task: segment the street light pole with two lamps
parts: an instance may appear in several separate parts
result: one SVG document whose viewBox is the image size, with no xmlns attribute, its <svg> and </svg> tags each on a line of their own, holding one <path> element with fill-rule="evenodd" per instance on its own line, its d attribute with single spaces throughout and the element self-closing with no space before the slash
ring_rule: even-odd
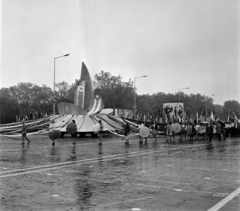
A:
<svg viewBox="0 0 240 211">
<path fill-rule="evenodd" d="M 66 55 L 59 56 L 54 58 L 54 76 L 53 91 L 53 115 L 55 115 L 55 60 L 59 58 L 68 56 L 71 54 L 64 54 Z"/>
<path fill-rule="evenodd" d="M 145 76 L 134 77 L 134 107 L 133 105 L 134 113 L 133 112 L 134 121 L 136 118 L 136 112 L 137 108 L 136 101 L 136 87 L 135 80 L 138 78 L 147 77 L 147 75 L 143 75 Z"/>
</svg>

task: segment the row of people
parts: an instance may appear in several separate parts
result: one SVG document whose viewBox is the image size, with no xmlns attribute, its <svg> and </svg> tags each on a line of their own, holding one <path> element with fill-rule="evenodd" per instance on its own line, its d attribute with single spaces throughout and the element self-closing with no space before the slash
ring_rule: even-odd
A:
<svg viewBox="0 0 240 211">
<path fill-rule="evenodd" d="M 227 130 L 224 123 L 216 122 L 214 125 L 213 122 L 207 123 L 209 122 L 200 123 L 194 124 L 196 123 L 186 123 L 188 124 L 176 123 L 180 125 L 180 127 L 179 132 L 174 131 L 174 123 L 169 122 L 167 126 L 166 127 L 166 134 L 165 139 L 166 137 L 166 142 L 170 141 L 175 141 L 175 136 L 179 135 L 179 139 L 183 139 L 185 136 L 185 141 L 189 136 L 189 140 L 193 140 L 193 138 L 199 139 L 208 137 L 210 142 L 211 141 L 213 137 L 217 137 L 220 141 L 222 137 L 225 141 L 225 139 L 227 135 Z"/>
</svg>

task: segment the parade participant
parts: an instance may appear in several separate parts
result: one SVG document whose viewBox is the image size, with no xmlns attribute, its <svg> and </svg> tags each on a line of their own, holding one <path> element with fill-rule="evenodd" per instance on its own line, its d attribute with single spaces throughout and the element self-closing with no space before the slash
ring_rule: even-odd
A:
<svg viewBox="0 0 240 211">
<path fill-rule="evenodd" d="M 181 130 L 179 134 L 179 140 L 182 140 L 183 142 L 184 138 L 183 138 L 185 135 L 185 142 L 186 140 L 186 127 L 182 122 L 178 123 L 181 125 Z"/>
<path fill-rule="evenodd" d="M 102 137 L 103 129 L 103 125 L 101 120 L 99 120 L 99 130 L 98 135 L 99 141 L 99 145 L 102 145 Z"/>
<path fill-rule="evenodd" d="M 217 138 L 216 137 L 216 123 L 214 121 L 213 126 L 213 137 Z"/>
<path fill-rule="evenodd" d="M 51 132 L 55 130 L 55 124 L 54 120 L 51 120 L 49 124 L 49 132 Z M 53 141 L 52 143 L 53 147 L 55 144 L 55 140 L 51 140 Z"/>
<path fill-rule="evenodd" d="M 156 141 L 157 141 L 157 133 L 158 135 L 157 129 L 157 125 L 154 121 L 154 124 L 151 126 L 152 134 Z"/>
<path fill-rule="evenodd" d="M 128 136 L 130 132 L 130 126 L 128 122 L 127 121 L 124 127 L 124 132 L 125 140 L 125 144 L 129 144 Z"/>
<path fill-rule="evenodd" d="M 72 124 L 75 126 L 73 127 L 77 129 L 77 125 L 75 121 L 76 120 L 72 120 Z M 71 136 L 76 138 L 77 134 L 77 130 L 73 135 L 74 136 Z"/>
<path fill-rule="evenodd" d="M 209 142 L 211 142 L 213 137 L 213 126 L 211 121 L 209 126 L 207 123 L 207 125 L 206 132 L 209 139 Z"/>
<path fill-rule="evenodd" d="M 20 144 L 24 145 L 24 139 L 28 140 L 28 143 L 27 144 L 31 143 L 30 142 L 30 141 L 27 137 L 27 126 L 25 124 L 25 120 L 22 120 L 22 143 Z"/>
<path fill-rule="evenodd" d="M 144 127 L 147 127 L 148 129 L 148 125 L 147 122 L 144 122 Z M 147 143 L 147 137 L 143 138 L 145 139 L 145 143 Z"/>
<path fill-rule="evenodd" d="M 166 142 L 168 142 L 168 137 L 170 139 L 170 143 L 171 142 L 173 135 L 172 126 L 171 122 L 168 122 L 167 129 L 167 137 Z M 174 137 L 173 140 L 174 142 Z"/>
<path fill-rule="evenodd" d="M 76 129 L 77 129 L 77 125 L 75 121 L 76 120 L 72 120 L 72 123 Z M 72 137 L 76 138 L 77 136 L 77 130 L 76 131 L 73 135 L 72 133 Z M 76 143 L 76 141 L 75 138 L 72 144 L 75 145 Z"/>
<path fill-rule="evenodd" d="M 196 133 L 195 125 L 193 124 L 190 126 L 192 127 L 192 131 L 189 136 L 190 136 L 190 141 L 193 141 L 194 137 L 195 136 L 197 132 Z"/>
<path fill-rule="evenodd" d="M 197 122 L 194 128 L 196 131 L 196 139 L 199 140 L 200 133 L 201 127 L 200 129 L 200 124 L 198 123 Z"/>
<path fill-rule="evenodd" d="M 222 125 L 222 132 L 223 140 L 225 140 L 227 135 L 227 130 L 225 125 Z"/>
<path fill-rule="evenodd" d="M 218 139 L 219 140 L 221 140 L 222 128 L 221 124 L 218 122 L 216 126 L 216 131 Z"/>
<path fill-rule="evenodd" d="M 189 137 L 190 140 L 190 136 L 192 132 L 192 128 L 191 123 L 188 122 L 186 126 L 186 137 Z"/>
<path fill-rule="evenodd" d="M 138 127 L 139 137 L 139 143 L 142 144 L 142 140 L 143 140 L 141 136 L 140 135 L 140 129 L 145 126 L 144 125 L 142 122 L 142 124 L 140 123 Z"/>
</svg>

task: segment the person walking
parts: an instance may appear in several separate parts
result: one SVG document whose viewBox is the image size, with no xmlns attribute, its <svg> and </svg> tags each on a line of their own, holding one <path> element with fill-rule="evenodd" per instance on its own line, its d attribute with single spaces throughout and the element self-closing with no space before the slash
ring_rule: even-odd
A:
<svg viewBox="0 0 240 211">
<path fill-rule="evenodd" d="M 99 145 L 102 145 L 102 137 L 103 129 L 103 125 L 101 120 L 99 120 L 99 130 L 98 135 L 99 141 Z"/>
<path fill-rule="evenodd" d="M 27 137 L 27 126 L 25 124 L 25 120 L 22 120 L 22 143 L 20 144 L 24 145 L 24 139 L 28 140 L 28 143 L 26 144 L 30 144 L 30 141 Z"/>
<path fill-rule="evenodd" d="M 125 140 L 125 144 L 129 144 L 128 136 L 130 132 L 130 126 L 128 122 L 127 121 L 124 127 L 124 132 Z"/>
<path fill-rule="evenodd" d="M 210 125 L 207 125 L 206 132 L 209 139 L 209 143 L 210 142 L 212 141 L 214 128 L 213 127 L 212 122 L 210 122 Z"/>
<path fill-rule="evenodd" d="M 50 133 L 54 131 L 55 129 L 55 121 L 53 120 L 51 120 L 49 126 Z M 53 147 L 55 144 L 55 140 L 51 140 L 53 141 L 52 143 Z"/>
<path fill-rule="evenodd" d="M 139 123 L 138 127 L 139 139 L 139 143 L 142 144 L 143 143 L 143 139 L 141 135 L 140 134 L 140 129 L 144 127 L 144 124 L 143 123 Z"/>
<path fill-rule="evenodd" d="M 223 140 L 225 140 L 227 135 L 227 130 L 225 125 L 222 125 L 222 132 Z"/>
<path fill-rule="evenodd" d="M 219 140 L 221 141 L 222 127 L 220 123 L 218 122 L 216 127 L 216 131 L 218 139 Z"/>
<path fill-rule="evenodd" d="M 154 123 L 151 127 L 153 138 L 154 136 L 155 141 L 157 141 L 157 136 L 158 132 L 157 127 L 157 125 L 154 121 Z"/>
<path fill-rule="evenodd" d="M 172 127 L 172 123 L 170 122 L 168 122 L 167 129 L 167 134 L 166 139 L 167 137 L 166 142 L 168 142 L 168 137 L 169 139 L 170 143 L 172 141 L 172 137 L 174 142 Z"/>
<path fill-rule="evenodd" d="M 147 122 L 144 122 L 144 127 L 148 129 L 149 129 L 148 124 Z M 145 144 L 147 144 L 148 139 L 146 138 L 148 137 L 144 137 L 145 141 Z"/>
<path fill-rule="evenodd" d="M 72 134 L 72 136 L 74 139 L 73 143 L 71 144 L 75 145 L 76 144 L 77 130 L 77 125 L 75 121 L 76 120 L 72 120 L 73 128 L 76 128 L 76 132 Z"/>
</svg>

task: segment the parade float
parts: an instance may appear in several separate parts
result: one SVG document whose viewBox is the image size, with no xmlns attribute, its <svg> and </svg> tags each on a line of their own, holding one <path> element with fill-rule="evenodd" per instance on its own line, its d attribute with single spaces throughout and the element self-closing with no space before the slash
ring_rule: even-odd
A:
<svg viewBox="0 0 240 211">
<path fill-rule="evenodd" d="M 128 120 L 112 115 L 114 110 L 110 108 L 104 109 L 104 105 L 101 96 L 95 94 L 95 86 L 91 78 L 88 70 L 85 64 L 82 62 L 82 66 L 79 85 L 76 90 L 73 105 L 72 103 L 62 102 L 58 104 L 58 115 L 48 117 L 35 120 L 24 121 L 28 129 L 28 135 L 48 135 L 49 131 L 49 122 L 54 120 L 55 124 L 55 130 L 59 130 L 61 133 L 61 137 L 68 133 L 67 128 L 70 123 L 74 120 L 77 126 L 77 135 L 84 136 L 87 134 L 94 136 L 97 136 L 93 128 L 100 120 L 102 121 L 104 128 L 103 130 L 107 133 L 114 134 L 118 136 L 123 136 L 124 132 L 124 126 L 127 120 L 133 132 L 137 132 L 138 125 Z M 22 122 L 14 122 L 16 123 L 4 124 L 0 125 L 0 132 L 1 136 L 10 137 L 21 137 L 22 126 Z"/>
</svg>

